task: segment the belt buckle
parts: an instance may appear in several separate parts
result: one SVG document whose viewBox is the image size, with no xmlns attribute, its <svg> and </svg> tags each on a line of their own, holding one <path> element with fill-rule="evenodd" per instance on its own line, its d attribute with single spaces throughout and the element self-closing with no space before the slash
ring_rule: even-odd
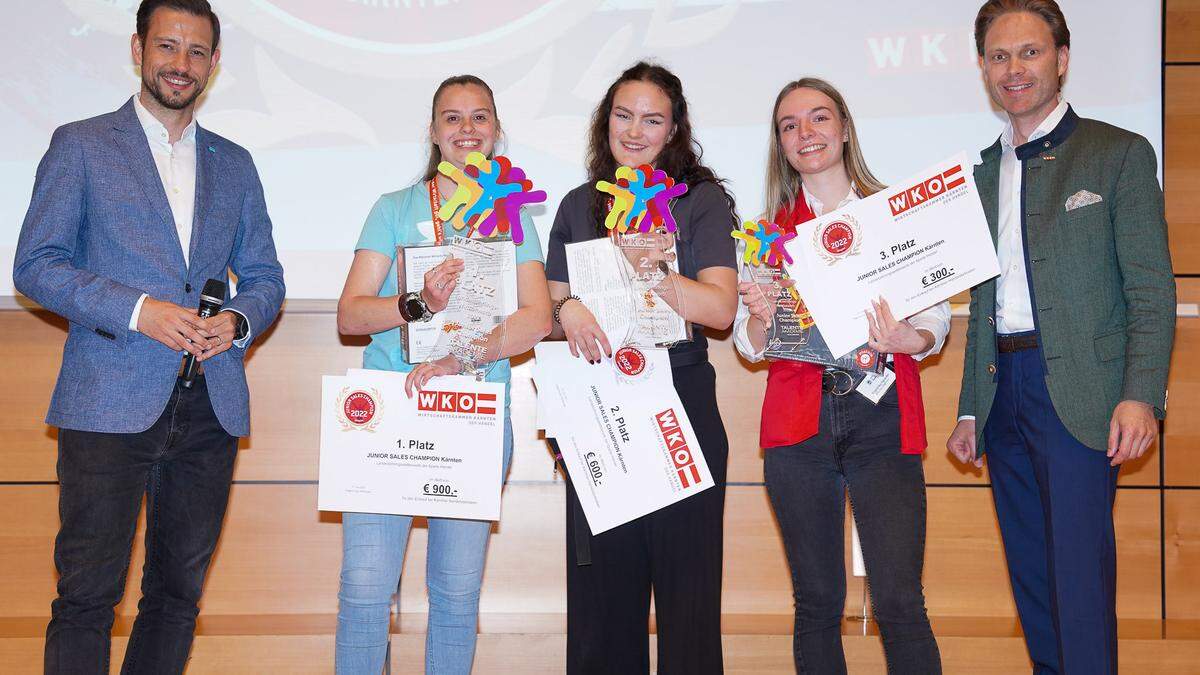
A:
<svg viewBox="0 0 1200 675">
<path fill-rule="evenodd" d="M 840 397 L 851 393 L 854 389 L 854 382 L 852 376 L 847 371 L 836 369 L 828 369 L 823 372 L 823 389 L 828 392 Z M 826 382 L 830 383 L 826 386 Z"/>
</svg>

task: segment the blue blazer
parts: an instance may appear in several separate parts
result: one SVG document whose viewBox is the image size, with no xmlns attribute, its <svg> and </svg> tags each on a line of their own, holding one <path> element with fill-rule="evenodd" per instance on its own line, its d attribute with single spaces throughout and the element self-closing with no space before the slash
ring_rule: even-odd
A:
<svg viewBox="0 0 1200 675">
<path fill-rule="evenodd" d="M 200 292 L 208 278 L 227 280 L 230 269 L 237 278 L 237 295 L 224 303 L 247 317 L 252 337 L 262 335 L 277 315 L 285 293 L 283 271 L 277 259 L 261 183 L 248 150 L 203 128 L 197 128 L 197 184 L 189 267 L 184 258 L 169 204 L 131 98 L 118 111 L 58 127 L 38 168 L 31 202 L 20 233 L 14 261 L 14 284 L 19 291 L 70 322 L 62 364 L 45 422 L 62 428 L 109 433 L 135 433 L 148 429 L 165 409 L 177 377 L 181 354 L 127 327 L 141 293 L 186 307 L 198 307 Z M 206 380 L 214 411 L 227 432 L 238 437 L 249 434 L 249 399 L 243 365 L 246 343 L 204 362 Z"/>
</svg>

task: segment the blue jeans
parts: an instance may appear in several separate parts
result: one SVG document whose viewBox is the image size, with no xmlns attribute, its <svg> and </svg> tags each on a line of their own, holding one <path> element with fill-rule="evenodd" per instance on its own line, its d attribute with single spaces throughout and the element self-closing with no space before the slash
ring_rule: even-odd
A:
<svg viewBox="0 0 1200 675">
<path fill-rule="evenodd" d="M 378 675 L 382 670 L 386 656 L 391 603 L 397 592 L 412 520 L 411 516 L 346 512 L 343 516 L 343 558 L 340 576 L 339 603 L 335 656 L 336 673 Z M 429 518 L 426 581 L 430 609 L 426 645 L 426 673 L 457 675 L 470 673 L 475 650 L 479 598 L 488 538 L 493 524 L 489 521 Z M 505 413 L 503 472 L 507 474 L 513 443 L 507 407 Z"/>
<path fill-rule="evenodd" d="M 823 394 L 818 434 L 798 444 L 765 449 L 764 473 L 767 489 L 782 535 L 793 582 L 795 613 L 793 648 L 796 672 L 823 675 L 845 674 L 847 670 L 841 639 L 841 624 L 845 605 L 844 528 L 845 500 L 848 491 L 861 542 L 873 609 L 881 634 L 889 675 L 932 675 L 941 672 L 940 655 L 926 612 L 921 581 L 925 546 L 926 494 L 921 456 L 900 454 L 900 419 L 895 386 L 875 405 L 856 392 L 845 396 Z"/>
</svg>

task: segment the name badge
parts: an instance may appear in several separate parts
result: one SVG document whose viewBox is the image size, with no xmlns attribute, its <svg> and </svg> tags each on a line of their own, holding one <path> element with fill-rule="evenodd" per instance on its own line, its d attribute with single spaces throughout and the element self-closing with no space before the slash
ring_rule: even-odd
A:
<svg viewBox="0 0 1200 675">
<path fill-rule="evenodd" d="M 855 390 L 861 394 L 873 403 L 877 405 L 881 399 L 891 387 L 895 381 L 896 377 L 895 373 L 890 369 L 885 368 L 880 374 L 868 372 Z"/>
</svg>

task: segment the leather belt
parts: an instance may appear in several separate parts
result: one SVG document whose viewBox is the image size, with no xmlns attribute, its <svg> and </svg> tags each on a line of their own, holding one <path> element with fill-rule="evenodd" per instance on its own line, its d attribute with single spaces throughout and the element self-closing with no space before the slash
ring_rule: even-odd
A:
<svg viewBox="0 0 1200 675">
<path fill-rule="evenodd" d="M 1033 349 L 1039 346 L 1038 333 L 1020 333 L 1022 334 L 1002 335 L 997 335 L 997 351 L 1000 353 L 1009 353 Z"/>
<path fill-rule="evenodd" d="M 855 390 L 855 383 L 853 378 L 849 372 L 843 370 L 832 368 L 826 368 L 822 374 L 822 391 L 837 396 L 845 396 Z"/>
</svg>

